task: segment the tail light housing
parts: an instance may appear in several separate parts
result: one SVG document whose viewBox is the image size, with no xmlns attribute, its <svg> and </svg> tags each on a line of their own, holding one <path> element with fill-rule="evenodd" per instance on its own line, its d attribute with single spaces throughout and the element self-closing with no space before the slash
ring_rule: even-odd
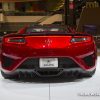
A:
<svg viewBox="0 0 100 100">
<path fill-rule="evenodd" d="M 82 43 L 87 42 L 91 42 L 92 38 L 91 36 L 73 36 L 71 40 L 71 43 Z"/>
<path fill-rule="evenodd" d="M 26 42 L 24 38 L 22 37 L 8 37 L 4 38 L 4 43 L 17 44 L 25 44 Z"/>
</svg>

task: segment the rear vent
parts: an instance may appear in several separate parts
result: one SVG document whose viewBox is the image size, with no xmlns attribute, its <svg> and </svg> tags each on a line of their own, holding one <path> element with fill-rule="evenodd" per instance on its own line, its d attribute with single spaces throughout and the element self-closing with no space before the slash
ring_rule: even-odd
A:
<svg viewBox="0 0 100 100">
<path fill-rule="evenodd" d="M 9 67 L 13 64 L 14 60 L 8 57 L 4 56 L 2 56 L 2 64 L 4 65 L 1 65 L 5 68 Z"/>
<path fill-rule="evenodd" d="M 59 58 L 59 67 L 62 68 L 78 68 L 79 67 L 72 59 L 68 58 Z"/>
<path fill-rule="evenodd" d="M 84 61 L 87 65 L 87 66 L 91 66 L 90 67 L 94 65 L 93 59 L 93 55 L 89 55 L 91 56 L 88 56 L 83 59 Z"/>
<path fill-rule="evenodd" d="M 39 59 L 37 58 L 31 58 L 29 59 L 28 59 L 21 64 L 18 69 L 33 69 L 37 67 L 39 67 Z"/>
</svg>

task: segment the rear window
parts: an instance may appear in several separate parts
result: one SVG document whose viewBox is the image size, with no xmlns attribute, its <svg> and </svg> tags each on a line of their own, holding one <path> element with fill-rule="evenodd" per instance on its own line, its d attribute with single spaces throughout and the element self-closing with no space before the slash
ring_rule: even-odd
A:
<svg viewBox="0 0 100 100">
<path fill-rule="evenodd" d="M 26 31 L 26 33 L 34 33 L 47 32 L 60 32 L 58 31 L 63 32 L 66 30 L 64 27 L 63 27 L 29 27 Z"/>
</svg>

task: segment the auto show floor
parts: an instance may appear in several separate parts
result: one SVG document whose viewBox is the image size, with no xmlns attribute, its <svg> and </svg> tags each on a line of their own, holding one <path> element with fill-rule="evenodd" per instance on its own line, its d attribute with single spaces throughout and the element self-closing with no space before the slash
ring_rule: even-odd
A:
<svg viewBox="0 0 100 100">
<path fill-rule="evenodd" d="M 98 57 L 97 63 L 97 67 L 96 74 L 91 78 L 87 78 L 75 80 L 71 80 L 63 79 L 63 80 L 59 78 L 59 80 L 57 79 L 52 79 L 48 81 L 43 80 L 43 79 L 40 81 L 35 80 L 30 82 L 26 81 L 19 81 L 7 80 L 2 77 L 0 73 L 0 100 L 79 100 L 77 99 L 86 100 L 100 100 L 100 57 Z"/>
</svg>

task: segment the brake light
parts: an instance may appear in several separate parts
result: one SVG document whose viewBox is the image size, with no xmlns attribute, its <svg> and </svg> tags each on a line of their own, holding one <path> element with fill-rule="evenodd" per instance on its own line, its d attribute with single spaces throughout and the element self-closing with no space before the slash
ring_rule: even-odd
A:
<svg viewBox="0 0 100 100">
<path fill-rule="evenodd" d="M 8 37 L 4 39 L 5 44 L 6 43 L 19 44 L 25 44 L 26 43 L 24 38 L 22 37 Z"/>
<path fill-rule="evenodd" d="M 91 36 L 74 36 L 73 38 L 72 36 L 71 43 L 76 43 L 85 42 L 89 42 L 93 39 L 92 38 Z"/>
</svg>

